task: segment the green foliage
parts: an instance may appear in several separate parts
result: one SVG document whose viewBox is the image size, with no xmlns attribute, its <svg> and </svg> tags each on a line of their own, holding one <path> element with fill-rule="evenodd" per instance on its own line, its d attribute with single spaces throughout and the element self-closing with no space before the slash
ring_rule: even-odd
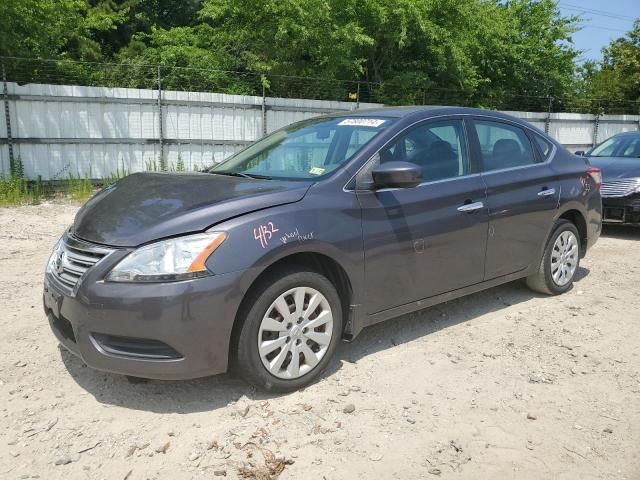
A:
<svg viewBox="0 0 640 480">
<path fill-rule="evenodd" d="M 116 171 L 107 176 L 103 178 L 103 185 L 109 185 L 114 183 L 128 175 L 129 173 L 123 165 L 121 169 L 119 164 Z"/>
<path fill-rule="evenodd" d="M 82 23 L 87 7 L 86 1 L 81 0 L 1 0 L 0 5 L 0 55 L 11 56 L 38 57 L 51 57 L 61 53 L 69 40 L 74 36 L 77 29 L 77 25 Z"/>
<path fill-rule="evenodd" d="M 580 97 L 591 102 L 592 110 L 602 108 L 607 113 L 640 113 L 640 20 L 636 20 L 632 29 L 626 36 L 614 40 L 603 51 L 604 57 L 602 63 L 588 62 L 581 68 L 581 82 L 578 87 Z"/>
<path fill-rule="evenodd" d="M 37 203 L 43 195 L 40 176 L 32 186 L 24 179 L 24 168 L 21 159 L 17 158 L 12 166 L 12 170 L 7 177 L 0 176 L 0 206 L 6 206 L 23 204 L 28 203 Z"/>
<path fill-rule="evenodd" d="M 19 157 L 15 159 L 12 165 L 10 165 L 10 176 L 19 178 L 23 178 L 24 176 L 24 166 L 21 158 Z"/>
<path fill-rule="evenodd" d="M 185 170 L 185 165 L 183 160 L 181 156 L 179 155 L 177 159 L 176 166 L 175 170 L 178 172 L 184 172 Z"/>
<path fill-rule="evenodd" d="M 66 181 L 65 192 L 69 197 L 76 201 L 84 202 L 90 198 L 93 193 L 93 186 L 89 176 L 82 177 L 81 175 L 74 176 L 70 172 Z"/>
<path fill-rule="evenodd" d="M 27 187 L 26 181 L 21 177 L 11 175 L 7 177 L 0 177 L 0 206 L 5 206 L 16 205 L 26 203 L 31 203 L 31 197 Z"/>
<path fill-rule="evenodd" d="M 346 100 L 372 101 L 393 104 L 454 104 L 506 109 L 546 110 L 553 96 L 553 109 L 584 110 L 602 107 L 595 98 L 609 98 L 628 106 L 640 93 L 639 53 L 640 29 L 638 22 L 628 36 L 611 43 L 601 64 L 576 65 L 579 53 L 570 40 L 580 25 L 577 17 L 563 17 L 555 0 L 228 0 L 2 0 L 0 8 L 0 54 L 31 57 L 42 56 L 56 59 L 44 68 L 40 64 L 8 65 L 9 77 L 29 82 L 157 88 L 160 72 L 162 88 L 169 89 L 261 95 L 264 89 L 269 96 Z"/>
</svg>

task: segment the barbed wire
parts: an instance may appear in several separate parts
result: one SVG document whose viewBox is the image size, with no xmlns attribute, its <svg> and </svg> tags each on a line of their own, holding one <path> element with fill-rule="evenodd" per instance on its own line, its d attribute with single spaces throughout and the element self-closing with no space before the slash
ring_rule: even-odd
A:
<svg viewBox="0 0 640 480">
<path fill-rule="evenodd" d="M 37 59 L 14 57 L 0 57 L 0 61 L 6 80 L 20 85 L 29 83 L 120 88 L 157 89 L 196 92 L 204 92 L 306 99 L 345 101 L 359 103 L 380 103 L 392 105 L 414 104 L 421 105 L 453 105 L 488 108 L 503 110 L 618 114 L 627 113 L 637 114 L 640 110 L 640 102 L 614 98 L 568 97 L 552 93 L 496 91 L 489 95 L 457 88 L 438 86 L 416 85 L 395 81 L 381 82 L 286 75 L 178 66 L 157 65 L 141 63 L 108 63 L 86 62 L 64 59 Z"/>
</svg>

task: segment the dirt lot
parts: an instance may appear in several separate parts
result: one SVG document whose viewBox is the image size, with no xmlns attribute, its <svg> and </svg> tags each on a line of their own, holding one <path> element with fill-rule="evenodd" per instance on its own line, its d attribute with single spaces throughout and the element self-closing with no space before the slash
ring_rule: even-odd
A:
<svg viewBox="0 0 640 480">
<path fill-rule="evenodd" d="M 75 206 L 43 205 L 0 210 L 0 330 L 2 334 L 0 365 L 0 478 L 100 478 L 111 479 L 256 478 L 309 479 L 397 478 L 640 479 L 640 230 L 608 229 L 583 263 L 575 289 L 561 297 L 547 298 L 532 293 L 520 283 L 506 285 L 365 330 L 352 344 L 343 344 L 325 377 L 307 390 L 287 395 L 269 395 L 256 391 L 230 375 L 185 382 L 129 383 L 124 377 L 93 371 L 59 348 L 41 312 L 41 276 L 51 247 L 73 217 Z"/>
</svg>

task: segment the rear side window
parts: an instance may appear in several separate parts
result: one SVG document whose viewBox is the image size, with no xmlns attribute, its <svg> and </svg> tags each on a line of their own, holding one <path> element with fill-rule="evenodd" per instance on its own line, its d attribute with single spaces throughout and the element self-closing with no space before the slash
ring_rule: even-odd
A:
<svg viewBox="0 0 640 480">
<path fill-rule="evenodd" d="M 481 149 L 483 168 L 484 171 L 489 171 L 510 168 L 535 164 L 536 160 L 534 155 L 532 146 L 524 130 L 518 127 L 502 123 L 479 120 L 474 122 Z"/>
<path fill-rule="evenodd" d="M 547 140 L 539 135 L 535 134 L 533 136 L 537 144 L 542 155 L 543 159 L 547 160 L 552 150 L 552 144 Z"/>
<path fill-rule="evenodd" d="M 630 142 L 627 144 L 622 153 L 622 157 L 640 157 L 640 136 L 632 138 Z"/>
</svg>

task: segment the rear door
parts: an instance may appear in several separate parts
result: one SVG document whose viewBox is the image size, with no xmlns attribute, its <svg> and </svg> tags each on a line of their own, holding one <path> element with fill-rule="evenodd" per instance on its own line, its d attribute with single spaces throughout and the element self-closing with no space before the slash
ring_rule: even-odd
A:
<svg viewBox="0 0 640 480">
<path fill-rule="evenodd" d="M 423 183 L 414 188 L 361 189 L 357 193 L 362 209 L 367 299 L 367 310 L 370 314 L 453 290 L 483 281 L 487 231 L 487 218 L 485 205 L 485 187 L 469 154 L 465 122 L 460 117 L 428 121 L 408 129 L 379 152 L 361 172 L 360 177 L 370 176 L 371 170 L 380 163 L 391 161 L 409 161 L 423 167 Z M 359 178 L 360 185 L 370 182 L 370 178 Z"/>
<path fill-rule="evenodd" d="M 549 230 L 558 206 L 560 190 L 558 178 L 547 161 L 540 153 L 525 128 L 517 124 L 488 117 L 476 117 L 473 121 L 472 133 L 476 153 L 481 162 L 482 178 L 487 188 L 487 199 L 489 223 L 484 279 L 487 280 L 524 270 L 538 261 L 539 252 Z"/>
</svg>

